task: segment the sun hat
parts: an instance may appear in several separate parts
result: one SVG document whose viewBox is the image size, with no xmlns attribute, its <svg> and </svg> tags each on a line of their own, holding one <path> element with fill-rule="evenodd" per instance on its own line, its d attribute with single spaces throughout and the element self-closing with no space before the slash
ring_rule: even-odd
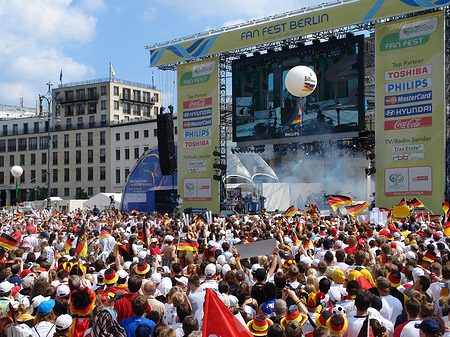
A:
<svg viewBox="0 0 450 337">
<path fill-rule="evenodd" d="M 326 325 L 332 334 L 338 335 L 338 336 L 342 334 L 346 331 L 348 326 L 348 322 L 345 316 L 338 313 L 335 313 L 328 319 Z"/>
<path fill-rule="evenodd" d="M 145 275 L 150 269 L 150 265 L 144 260 L 140 261 L 136 267 L 136 273 L 139 275 Z"/>
<path fill-rule="evenodd" d="M 108 285 L 112 285 L 116 283 L 118 279 L 118 276 L 114 269 L 110 268 L 111 269 L 107 269 L 104 274 L 104 283 Z"/>
<path fill-rule="evenodd" d="M 400 272 L 394 270 L 388 274 L 387 278 L 390 282 L 392 287 L 396 288 L 400 286 L 401 284 L 401 276 Z"/>
<path fill-rule="evenodd" d="M 331 311 L 325 310 L 320 314 L 316 315 L 315 321 L 317 326 L 322 326 L 326 327 L 327 321 L 332 315 L 333 315 Z"/>
<path fill-rule="evenodd" d="M 286 314 L 286 317 L 284 317 L 280 320 L 280 324 L 284 329 L 286 325 L 286 324 L 291 321 L 296 321 L 300 323 L 300 325 L 303 325 L 307 320 L 308 318 L 309 317 L 303 314 L 300 314 L 298 308 L 292 308 L 294 309 L 289 309 Z"/>
<path fill-rule="evenodd" d="M 247 324 L 247 326 L 251 334 L 255 336 L 264 336 L 267 334 L 268 328 L 274 323 L 264 315 L 260 314 L 262 315 L 256 315 L 254 319 L 249 321 Z"/>
</svg>

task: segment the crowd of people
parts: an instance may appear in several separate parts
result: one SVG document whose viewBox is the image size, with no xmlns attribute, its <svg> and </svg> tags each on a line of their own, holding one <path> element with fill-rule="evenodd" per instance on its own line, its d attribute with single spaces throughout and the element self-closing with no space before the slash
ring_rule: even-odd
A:
<svg viewBox="0 0 450 337">
<path fill-rule="evenodd" d="M 416 220 L 414 213 L 405 219 L 394 219 L 386 223 L 367 223 L 348 217 L 322 217 L 317 213 L 299 212 L 295 214 L 269 213 L 263 209 L 256 215 L 236 215 L 228 217 L 185 215 L 179 218 L 165 214 L 133 212 L 129 214 L 102 211 L 36 212 L 25 214 L 10 212 L 0 212 L 0 336 L 31 336 L 40 337 L 63 336 L 189 337 L 207 335 L 203 325 L 214 313 L 214 308 L 205 309 L 205 297 L 209 288 L 248 335 L 275 337 L 311 336 L 378 337 L 433 337 L 450 336 L 450 284 L 450 244 L 443 218 L 431 220 L 428 215 Z M 239 252 L 242 245 L 270 239 L 274 246 L 257 245 L 269 254 L 261 256 L 241 256 Z M 222 336 L 229 336 L 224 328 Z"/>
</svg>

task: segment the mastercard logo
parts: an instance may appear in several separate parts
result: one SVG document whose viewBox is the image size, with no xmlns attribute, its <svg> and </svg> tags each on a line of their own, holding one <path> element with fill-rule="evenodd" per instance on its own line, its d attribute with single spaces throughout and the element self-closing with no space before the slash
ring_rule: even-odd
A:
<svg viewBox="0 0 450 337">
<path fill-rule="evenodd" d="M 397 97 L 393 96 L 387 96 L 389 97 L 385 97 L 385 103 L 386 105 L 395 104 L 397 103 Z"/>
</svg>

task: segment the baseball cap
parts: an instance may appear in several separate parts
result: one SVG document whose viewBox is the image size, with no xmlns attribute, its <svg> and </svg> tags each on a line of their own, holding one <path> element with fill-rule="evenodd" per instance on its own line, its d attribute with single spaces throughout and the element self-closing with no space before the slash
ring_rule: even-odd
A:
<svg viewBox="0 0 450 337">
<path fill-rule="evenodd" d="M 223 255 L 219 255 L 217 258 L 217 263 L 222 265 L 226 263 L 226 257 Z"/>
<path fill-rule="evenodd" d="M 151 281 L 152 281 L 158 284 L 161 282 L 161 278 L 162 278 L 160 273 L 153 273 L 151 276 Z"/>
<path fill-rule="evenodd" d="M 30 275 L 23 278 L 23 281 L 21 285 L 23 289 L 29 289 L 33 285 L 35 280 L 33 276 Z"/>
<path fill-rule="evenodd" d="M 55 305 L 55 301 L 53 299 L 49 299 L 49 300 L 41 302 L 38 307 L 38 313 L 42 315 L 46 315 L 49 314 Z"/>
<path fill-rule="evenodd" d="M 156 238 L 152 238 L 151 241 L 151 243 L 157 243 L 158 241 L 158 239 Z"/>
<path fill-rule="evenodd" d="M 432 334 L 436 333 L 440 331 L 440 328 L 438 322 L 435 320 L 430 318 L 426 318 L 419 324 L 415 324 L 414 327 L 416 328 Z"/>
<path fill-rule="evenodd" d="M 4 281 L 0 283 L 0 292 L 4 292 L 5 293 L 11 291 L 11 289 L 12 289 L 14 285 L 11 283 L 7 281 Z"/>
<path fill-rule="evenodd" d="M 406 254 L 406 258 L 407 260 L 411 259 L 415 259 L 416 257 L 415 253 L 411 251 L 408 251 Z"/>
<path fill-rule="evenodd" d="M 72 324 L 72 318 L 71 316 L 67 314 L 63 314 L 58 317 L 55 322 L 56 329 L 61 330 L 65 330 L 69 328 Z"/>
<path fill-rule="evenodd" d="M 231 268 L 228 264 L 224 264 L 222 268 L 222 275 L 225 275 L 227 272 L 231 270 Z"/>
<path fill-rule="evenodd" d="M 251 268 L 251 273 L 253 274 L 255 273 L 257 269 L 261 268 L 262 267 L 258 264 L 254 264 Z"/>
<path fill-rule="evenodd" d="M 128 273 L 123 269 L 121 269 L 118 271 L 117 272 L 118 277 L 122 279 L 128 277 Z"/>
<path fill-rule="evenodd" d="M 399 232 L 394 232 L 393 236 L 394 238 L 398 238 L 402 236 L 401 235 Z"/>
<path fill-rule="evenodd" d="M 58 297 L 62 297 L 66 296 L 70 294 L 70 290 L 69 286 L 65 284 L 62 284 L 58 286 L 56 290 L 56 293 Z"/>
<path fill-rule="evenodd" d="M 35 297 L 32 300 L 33 304 L 33 308 L 37 308 L 40 304 L 41 303 L 44 301 L 46 301 L 50 299 L 49 295 L 48 297 L 41 296 L 43 295 L 39 295 Z"/>
<path fill-rule="evenodd" d="M 174 238 L 172 235 L 166 235 L 164 239 L 165 241 L 170 243 L 171 242 L 175 239 Z"/>
<path fill-rule="evenodd" d="M 138 258 L 141 260 L 145 259 L 147 255 L 147 252 L 143 250 L 138 253 Z"/>
<path fill-rule="evenodd" d="M 424 271 L 420 268 L 416 268 L 418 267 L 414 268 L 412 272 L 413 279 L 414 283 L 420 276 L 424 276 Z"/>
<path fill-rule="evenodd" d="M 152 329 L 148 324 L 144 323 L 137 326 L 135 333 L 135 336 L 138 337 L 150 336 L 152 333 Z"/>
<path fill-rule="evenodd" d="M 211 263 L 207 265 L 205 269 L 205 274 L 207 277 L 211 277 L 215 275 L 216 273 L 216 265 Z"/>
</svg>

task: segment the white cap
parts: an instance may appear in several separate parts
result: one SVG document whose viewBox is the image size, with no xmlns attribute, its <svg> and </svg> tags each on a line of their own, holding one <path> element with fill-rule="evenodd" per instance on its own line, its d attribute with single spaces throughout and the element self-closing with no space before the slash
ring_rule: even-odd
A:
<svg viewBox="0 0 450 337">
<path fill-rule="evenodd" d="M 314 259 L 311 264 L 316 267 L 318 267 L 318 265 L 320 261 L 320 259 Z"/>
<path fill-rule="evenodd" d="M 137 257 L 133 257 L 133 263 L 137 263 L 135 264 L 139 263 L 139 258 Z"/>
<path fill-rule="evenodd" d="M 26 308 L 30 307 L 31 303 L 30 304 L 30 300 L 28 296 L 23 296 L 19 301 L 19 303 L 24 305 L 25 309 Z"/>
<path fill-rule="evenodd" d="M 5 293 L 11 291 L 11 290 L 14 286 L 13 284 L 7 281 L 4 281 L 0 283 L 0 292 L 4 292 Z"/>
<path fill-rule="evenodd" d="M 216 261 L 217 263 L 222 265 L 226 263 L 226 257 L 224 255 L 220 255 L 217 257 L 217 261 Z"/>
<path fill-rule="evenodd" d="M 216 244 L 213 240 L 209 240 L 211 241 L 208 241 L 207 246 L 210 247 L 215 247 L 216 245 Z"/>
<path fill-rule="evenodd" d="M 99 271 L 98 276 L 104 279 L 106 269 L 103 269 Z"/>
<path fill-rule="evenodd" d="M 331 288 L 328 293 L 329 295 L 330 300 L 333 302 L 337 302 L 341 301 L 341 292 L 336 288 Z"/>
<path fill-rule="evenodd" d="M 398 238 L 402 236 L 401 235 L 399 232 L 394 232 L 393 236 L 394 238 Z"/>
<path fill-rule="evenodd" d="M 12 300 L 14 301 L 10 301 L 7 305 L 6 310 L 9 311 L 16 311 L 18 308 L 20 303 L 18 301 Z"/>
<path fill-rule="evenodd" d="M 230 307 L 234 307 L 238 306 L 238 301 L 237 297 L 236 297 L 233 295 L 229 295 Z"/>
<path fill-rule="evenodd" d="M 420 268 L 416 268 L 418 267 L 414 268 L 412 274 L 414 283 L 420 276 L 424 276 L 424 271 Z"/>
<path fill-rule="evenodd" d="M 147 251 L 143 250 L 138 253 L 138 257 L 140 260 L 144 260 L 147 256 Z"/>
<path fill-rule="evenodd" d="M 121 269 L 118 271 L 117 272 L 118 277 L 123 279 L 124 278 L 128 277 L 128 273 L 123 269 Z"/>
<path fill-rule="evenodd" d="M 50 298 L 50 296 L 46 297 L 41 296 L 43 295 L 39 295 L 35 297 L 32 300 L 33 304 L 33 308 L 37 308 L 40 304 L 41 302 L 48 301 Z"/>
<path fill-rule="evenodd" d="M 415 259 L 416 257 L 415 253 L 411 251 L 409 251 L 406 253 L 406 257 L 409 261 L 409 259 Z"/>
<path fill-rule="evenodd" d="M 60 330 L 64 330 L 69 328 L 72 324 L 72 318 L 71 316 L 67 314 L 59 315 L 55 322 L 56 329 Z"/>
<path fill-rule="evenodd" d="M 224 264 L 222 268 L 222 275 L 225 275 L 227 272 L 231 270 L 231 268 L 228 264 Z"/>
<path fill-rule="evenodd" d="M 156 238 L 151 238 L 151 243 L 157 243 L 158 241 L 158 239 Z"/>
<path fill-rule="evenodd" d="M 300 262 L 305 263 L 303 264 L 308 265 L 312 263 L 312 260 L 309 256 L 305 255 L 301 255 L 300 258 Z"/>
<path fill-rule="evenodd" d="M 254 264 L 251 268 L 251 273 L 257 272 L 255 271 L 258 269 L 262 267 L 258 264 Z"/>
<path fill-rule="evenodd" d="M 125 270 L 129 270 L 132 263 L 131 261 L 126 261 L 124 264 L 124 268 Z"/>
<path fill-rule="evenodd" d="M 171 242 L 175 239 L 174 238 L 172 235 L 166 235 L 164 239 L 165 241 L 170 243 Z"/>
<path fill-rule="evenodd" d="M 161 278 L 162 278 L 160 273 L 154 273 L 155 274 L 152 274 L 150 279 L 152 279 L 150 280 L 158 284 L 161 282 Z"/>
<path fill-rule="evenodd" d="M 66 296 L 70 294 L 70 290 L 69 286 L 65 284 L 62 284 L 57 287 L 56 292 L 58 297 L 62 297 Z"/>
<path fill-rule="evenodd" d="M 211 277 L 215 275 L 216 273 L 216 265 L 212 263 L 211 263 L 207 265 L 205 269 L 205 274 L 207 277 Z"/>
</svg>

